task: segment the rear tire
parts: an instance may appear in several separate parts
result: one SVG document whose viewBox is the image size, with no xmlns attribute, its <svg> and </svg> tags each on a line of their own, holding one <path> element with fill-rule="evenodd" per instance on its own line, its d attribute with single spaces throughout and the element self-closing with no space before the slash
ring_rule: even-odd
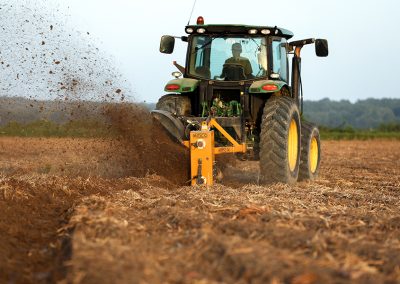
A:
<svg viewBox="0 0 400 284">
<path fill-rule="evenodd" d="M 264 107 L 261 125 L 260 142 L 260 169 L 261 181 L 265 183 L 281 182 L 291 184 L 295 183 L 298 178 L 300 159 L 300 117 L 297 105 L 293 99 L 289 97 L 279 96 L 272 96 L 266 103 Z"/>
<path fill-rule="evenodd" d="M 176 116 L 189 116 L 191 113 L 191 102 L 189 98 L 187 96 L 174 94 L 167 94 L 169 95 L 165 95 L 160 98 L 156 105 L 156 109 L 158 110 L 162 110 L 167 111 L 171 113 Z"/>
<path fill-rule="evenodd" d="M 314 124 L 307 122 L 303 122 L 301 128 L 301 155 L 299 171 L 299 180 L 315 180 L 318 175 L 321 156 L 321 146 L 319 132 L 318 128 Z"/>
</svg>

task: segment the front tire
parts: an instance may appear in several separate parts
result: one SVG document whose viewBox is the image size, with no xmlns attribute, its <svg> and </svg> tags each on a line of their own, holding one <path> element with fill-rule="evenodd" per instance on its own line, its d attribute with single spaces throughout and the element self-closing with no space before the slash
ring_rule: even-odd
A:
<svg viewBox="0 0 400 284">
<path fill-rule="evenodd" d="M 261 181 L 265 183 L 281 182 L 283 183 L 292 184 L 297 181 L 299 172 L 300 156 L 300 117 L 297 105 L 292 98 L 283 96 L 272 96 L 266 103 L 264 107 L 261 125 L 260 142 L 260 171 Z"/>
<path fill-rule="evenodd" d="M 321 156 L 321 147 L 319 131 L 317 127 L 313 124 L 308 122 L 302 122 L 301 132 L 302 136 L 301 141 L 301 156 L 299 172 L 299 180 L 315 180 L 318 175 Z"/>
</svg>

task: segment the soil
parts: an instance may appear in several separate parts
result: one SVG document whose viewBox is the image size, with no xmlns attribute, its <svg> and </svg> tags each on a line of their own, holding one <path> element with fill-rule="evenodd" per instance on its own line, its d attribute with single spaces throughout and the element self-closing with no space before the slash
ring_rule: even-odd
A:
<svg viewBox="0 0 400 284">
<path fill-rule="evenodd" d="M 400 141 L 323 141 L 323 159 L 319 180 L 312 182 L 302 182 L 292 186 L 282 184 L 258 185 L 258 162 L 241 162 L 225 167 L 223 182 L 209 188 L 192 188 L 173 178 L 180 170 L 174 171 L 175 157 L 161 166 L 163 160 L 176 152 L 170 143 L 165 140 L 172 150 L 163 154 L 161 145 L 149 148 L 160 163 L 142 161 L 146 146 L 138 156 L 128 155 L 138 145 L 127 146 L 127 139 L 118 141 L 81 139 L 0 138 L 0 282 L 7 283 L 269 283 L 400 283 Z M 153 165 L 152 171 L 135 171 L 130 168 L 147 167 Z"/>
</svg>

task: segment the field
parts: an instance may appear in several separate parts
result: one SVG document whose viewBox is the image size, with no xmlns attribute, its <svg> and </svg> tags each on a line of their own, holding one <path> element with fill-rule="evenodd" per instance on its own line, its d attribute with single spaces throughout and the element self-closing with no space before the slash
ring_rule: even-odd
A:
<svg viewBox="0 0 400 284">
<path fill-rule="evenodd" d="M 257 162 L 237 162 L 225 167 L 222 183 L 208 189 L 183 186 L 187 155 L 175 155 L 179 149 L 162 140 L 156 140 L 156 145 L 146 151 L 146 137 L 141 137 L 139 144 L 122 140 L 51 138 L 21 138 L 1 137 L 0 143 L 0 283 L 179 283 L 400 283 L 400 140 L 338 141 L 323 141 L 323 160 L 319 179 L 314 182 L 302 182 L 292 186 L 280 184 L 265 186 L 258 184 Z"/>
</svg>

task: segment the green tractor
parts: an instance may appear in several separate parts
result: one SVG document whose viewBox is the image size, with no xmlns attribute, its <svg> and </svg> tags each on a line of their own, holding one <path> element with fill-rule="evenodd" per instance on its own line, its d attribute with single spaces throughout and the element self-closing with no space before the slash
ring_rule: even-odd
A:
<svg viewBox="0 0 400 284">
<path fill-rule="evenodd" d="M 166 94 L 159 99 L 153 114 L 174 138 L 182 143 L 189 138 L 191 131 L 199 130 L 204 122 L 212 118 L 241 145 L 245 145 L 245 152 L 240 155 L 241 159 L 260 160 L 260 177 L 263 182 L 280 182 L 292 184 L 298 180 L 315 179 L 318 173 L 320 162 L 320 141 L 319 132 L 316 126 L 301 119 L 303 100 L 301 84 L 301 50 L 304 45 L 315 44 L 316 55 L 323 57 L 328 55 L 328 40 L 313 38 L 295 41 L 288 41 L 293 37 L 293 33 L 283 28 L 266 26 L 230 25 L 205 25 L 203 17 L 198 17 L 196 25 L 187 25 L 185 30 L 188 35 L 180 37 L 162 36 L 160 46 L 160 53 L 172 54 L 177 37 L 188 44 L 185 67 L 173 62 L 179 71 L 171 73 L 176 78 L 166 83 L 165 90 Z M 230 145 L 232 140 L 215 133 L 215 144 L 221 146 Z M 288 55 L 293 56 L 290 65 Z"/>
</svg>

